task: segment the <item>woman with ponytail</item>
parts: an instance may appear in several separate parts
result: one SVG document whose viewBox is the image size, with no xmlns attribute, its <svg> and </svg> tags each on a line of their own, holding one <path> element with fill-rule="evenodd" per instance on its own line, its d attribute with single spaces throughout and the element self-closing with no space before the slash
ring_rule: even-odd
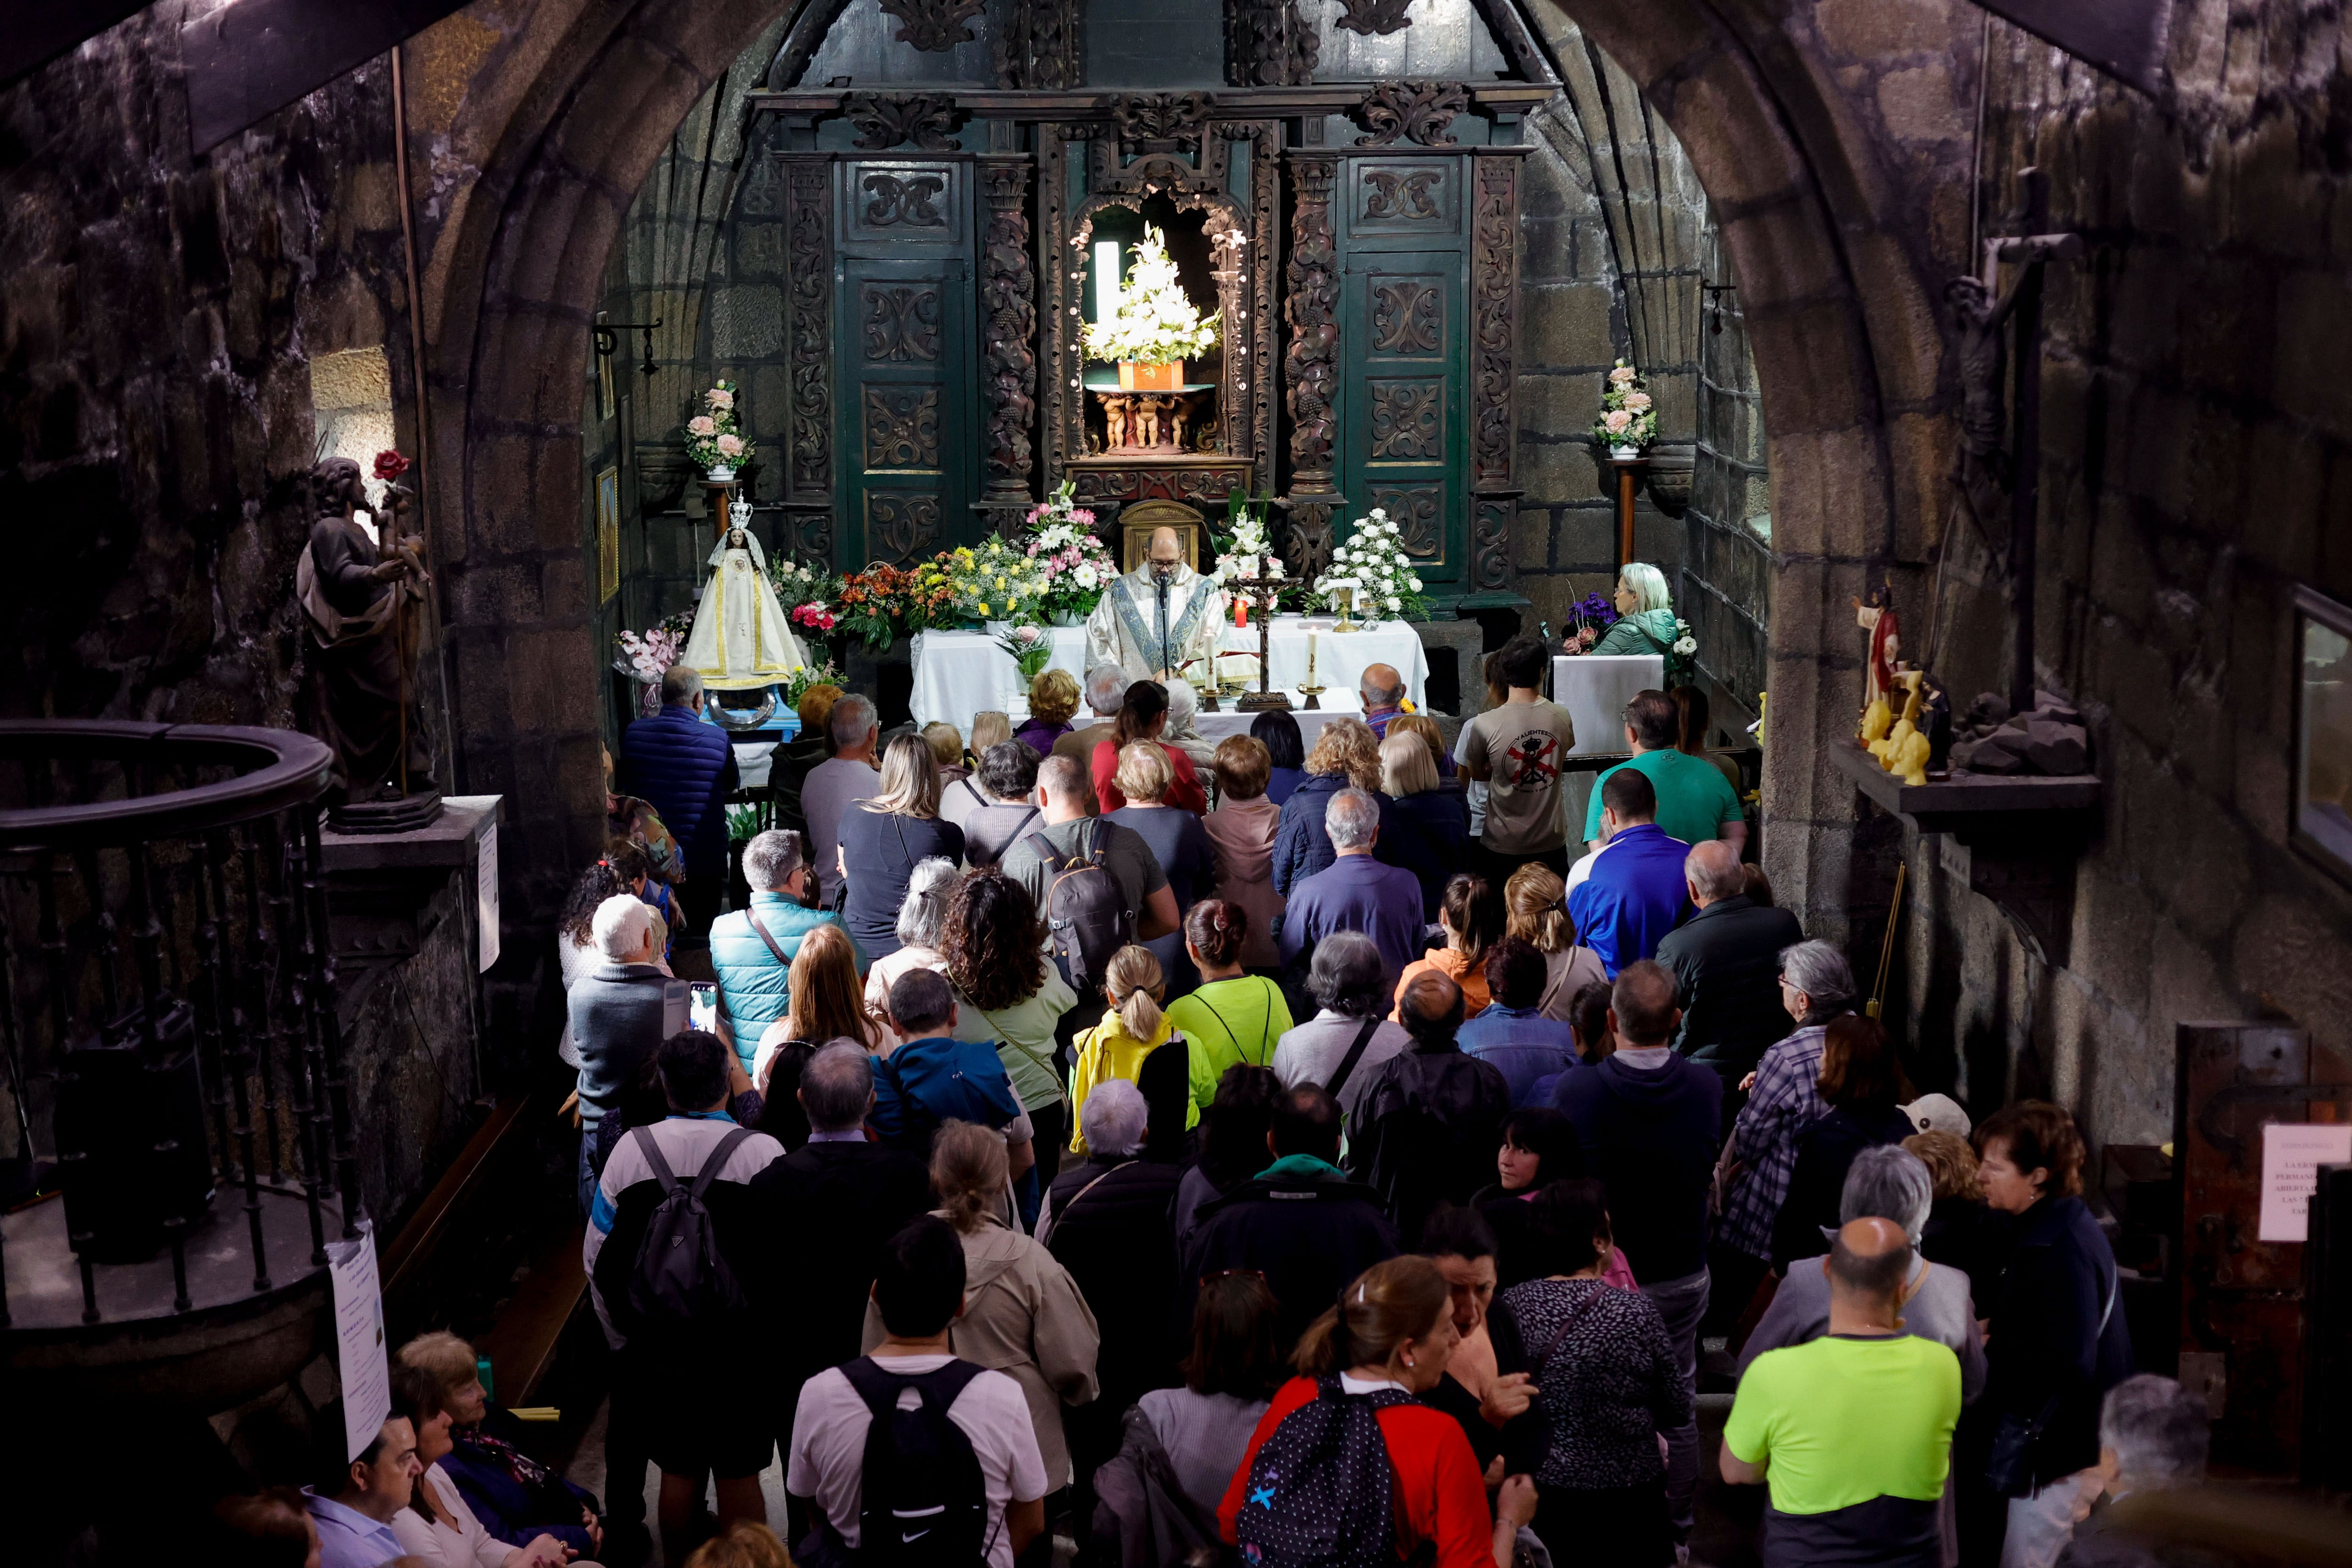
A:
<svg viewBox="0 0 2352 1568">
<path fill-rule="evenodd" d="M 1096 1399 L 1099 1335 L 1096 1320 L 1071 1276 L 1043 1245 L 1008 1226 L 1010 1167 L 1003 1133 L 976 1123 L 948 1119 L 932 1140 L 929 1174 L 940 1205 L 933 1214 L 955 1228 L 966 1258 L 964 1306 L 948 1330 L 953 1356 L 1012 1376 L 1023 1388 L 1050 1491 L 1067 1487 L 1074 1479 L 1062 1407 L 1085 1405 Z M 862 1349 L 869 1356 L 887 1336 L 880 1309 L 868 1300 Z"/>
<path fill-rule="evenodd" d="M 1442 1380 L 1458 1339 L 1447 1279 L 1430 1258 L 1409 1255 L 1377 1264 L 1352 1281 L 1300 1339 L 1292 1361 L 1300 1374 L 1284 1385 L 1257 1426 L 1218 1511 L 1223 1538 L 1253 1559 L 1281 1568 L 1309 1556 L 1351 1555 L 1388 1523 L 1398 1557 L 1442 1568 L 1511 1568 L 1517 1530 L 1535 1516 L 1535 1488 L 1525 1475 L 1507 1479 L 1490 1516 L 1479 1466 L 1458 1422 L 1419 1401 Z M 1329 1502 L 1358 1491 L 1360 1481 L 1334 1469 L 1379 1461 L 1352 1430 L 1369 1412 L 1391 1473 L 1392 1523 L 1354 1510 L 1333 1519 Z M 1318 1529 L 1328 1539 L 1309 1546 L 1300 1538 Z"/>
<path fill-rule="evenodd" d="M 1184 917 L 1182 939 L 1187 954 L 1201 976 L 1198 988 L 1170 1004 L 1166 1012 L 1176 1028 L 1190 1043 L 1191 1093 L 1195 1103 L 1210 1103 L 1227 1069 L 1237 1065 L 1268 1067 L 1279 1039 L 1294 1024 L 1279 985 L 1265 977 L 1246 975 L 1242 958 L 1252 930 L 1248 912 L 1237 904 L 1211 897 L 1193 905 Z"/>
<path fill-rule="evenodd" d="M 1181 1158 L 1184 1136 L 1199 1121 L 1198 1102 L 1193 1098 L 1187 1042 L 1160 1007 L 1166 985 L 1159 961 L 1145 948 L 1129 944 L 1114 953 L 1106 967 L 1105 996 L 1109 1005 L 1098 1025 L 1077 1035 L 1067 1102 L 1083 1107 L 1097 1083 L 1120 1078 L 1136 1083 L 1149 1108 L 1148 1155 L 1160 1160 Z M 1078 1155 L 1089 1152 L 1082 1133 L 1074 1118 L 1070 1147 Z"/>
</svg>

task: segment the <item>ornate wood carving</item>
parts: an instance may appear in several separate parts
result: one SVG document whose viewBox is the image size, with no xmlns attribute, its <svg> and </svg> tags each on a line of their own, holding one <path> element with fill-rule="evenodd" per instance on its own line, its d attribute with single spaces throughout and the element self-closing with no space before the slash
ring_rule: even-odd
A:
<svg viewBox="0 0 2352 1568">
<path fill-rule="evenodd" d="M 864 202 L 858 219 L 864 227 L 947 227 L 947 216 L 939 205 L 947 189 L 947 177 L 941 174 L 926 172 L 903 174 L 866 173 L 858 181 Z"/>
<path fill-rule="evenodd" d="M 1313 492 L 1330 489 L 1335 422 L 1331 398 L 1336 388 L 1339 331 L 1335 310 L 1338 295 L 1338 260 L 1334 247 L 1331 204 L 1336 162 L 1330 155 L 1292 154 L 1295 198 L 1285 311 L 1292 331 L 1286 356 L 1286 381 L 1292 431 L 1293 489 Z"/>
<path fill-rule="evenodd" d="M 1227 77 L 1235 86 L 1304 86 L 1311 84 L 1319 52 L 1319 40 L 1314 25 L 1305 17 L 1295 0 L 1225 0 Z"/>
<path fill-rule="evenodd" d="M 1154 153 L 1200 147 L 1213 100 L 1203 92 L 1122 94 L 1107 97 L 1101 102 L 1109 110 L 1123 142 Z"/>
<path fill-rule="evenodd" d="M 841 111 L 861 134 L 852 145 L 864 150 L 887 150 L 910 142 L 927 152 L 952 151 L 958 117 L 953 96 L 942 93 L 884 93 L 865 91 L 844 94 Z"/>
<path fill-rule="evenodd" d="M 926 493 L 868 491 L 868 548 L 876 560 L 898 564 L 936 552 L 940 513 L 938 495 Z"/>
<path fill-rule="evenodd" d="M 1289 538 L 1281 549 L 1293 577 L 1314 580 L 1328 571 L 1336 548 L 1333 518 L 1338 506 L 1336 498 L 1330 500 L 1293 500 L 1289 507 Z"/>
<path fill-rule="evenodd" d="M 1507 586 L 1510 579 L 1509 538 L 1516 510 L 1516 500 L 1507 498 L 1479 498 L 1474 507 L 1468 582 L 1473 592 L 1498 590 Z"/>
<path fill-rule="evenodd" d="M 878 0 L 881 10 L 902 23 L 896 38 L 923 51 L 944 52 L 963 42 L 974 41 L 967 23 L 984 9 L 985 0 Z"/>
<path fill-rule="evenodd" d="M 1389 146 L 1402 139 L 1423 146 L 1453 146 L 1457 142 L 1449 130 L 1453 121 L 1469 108 L 1465 86 L 1458 82 L 1398 79 L 1377 82 L 1356 110 L 1356 117 L 1368 132 L 1356 140 L 1359 146 Z"/>
<path fill-rule="evenodd" d="M 1477 157 L 1472 238 L 1473 348 L 1471 367 L 1473 480 L 1475 485 L 1507 488 L 1514 471 L 1517 193 L 1517 159 L 1510 156 Z"/>
<path fill-rule="evenodd" d="M 1076 297 L 1077 280 L 1084 273 L 1073 269 L 1079 254 L 1067 246 L 1066 216 L 1068 182 L 1067 127 L 1049 122 L 1037 127 L 1039 256 L 1044 270 L 1041 278 L 1043 425 L 1041 439 L 1045 457 L 1044 487 L 1047 491 L 1059 487 L 1066 459 L 1083 451 L 1068 445 L 1070 426 L 1081 424 L 1068 413 L 1080 404 L 1079 379 L 1083 358 L 1065 312 Z"/>
<path fill-rule="evenodd" d="M 1408 13 L 1410 0 L 1339 0 L 1342 14 L 1334 19 L 1334 26 L 1369 36 L 1385 36 L 1401 30 L 1412 23 Z"/>
<path fill-rule="evenodd" d="M 1436 562 L 1443 556 L 1443 500 L 1437 486 L 1388 487 L 1373 490 L 1372 506 L 1385 510 L 1398 528 L 1400 545 L 1408 555 L 1423 561 Z"/>
<path fill-rule="evenodd" d="M 1271 260 L 1279 229 L 1280 187 L 1280 129 L 1272 122 L 1259 122 L 1247 127 L 1254 137 L 1252 164 L 1253 193 L 1252 232 L 1255 237 L 1253 292 L 1243 316 L 1250 330 L 1252 371 L 1246 366 L 1235 379 L 1235 391 L 1249 397 L 1248 437 L 1228 434 L 1227 451 L 1265 460 L 1270 472 L 1275 449 L 1275 392 L 1276 270 Z M 1228 415 L 1229 428 L 1237 431 L 1244 423 L 1239 407 Z"/>
<path fill-rule="evenodd" d="M 983 157 L 979 163 L 990 215 L 982 239 L 980 271 L 984 386 L 992 405 L 984 443 L 988 495 L 1008 500 L 1027 499 L 1032 457 L 1031 425 L 1035 414 L 1035 276 L 1031 264 L 1025 195 L 1030 167 L 1025 157 Z"/>
<path fill-rule="evenodd" d="M 1377 354 L 1429 355 L 1440 353 L 1444 342 L 1444 293 L 1434 279 L 1402 278 L 1374 282 L 1371 290 L 1371 348 Z"/>
<path fill-rule="evenodd" d="M 863 392 L 864 466 L 869 470 L 934 471 L 940 468 L 940 390 L 936 387 L 866 384 Z"/>
<path fill-rule="evenodd" d="M 1371 219 L 1433 220 L 1444 216 L 1433 194 L 1444 176 L 1441 170 L 1405 171 L 1372 169 L 1363 172 L 1365 198 L 1362 216 Z"/>
<path fill-rule="evenodd" d="M 1376 462 L 1444 461 L 1444 392 L 1442 380 L 1433 379 L 1375 379 L 1369 382 L 1370 425 L 1370 458 Z"/>
<path fill-rule="evenodd" d="M 791 405 L 789 486 L 793 495 L 805 500 L 828 497 L 832 487 L 831 300 L 832 296 L 830 163 L 823 159 L 799 159 L 790 163 L 788 178 L 788 294 L 792 316 L 790 367 Z"/>
<path fill-rule="evenodd" d="M 999 86 L 1008 89 L 1072 89 L 1084 84 L 1083 9 L 1076 0 L 1022 0 L 1007 8 L 1004 26 L 993 45 L 992 61 Z"/>
<path fill-rule="evenodd" d="M 862 317 L 865 339 L 865 359 L 869 363 L 931 363 L 940 358 L 940 292 L 933 285 L 889 285 L 867 283 L 862 289 Z"/>
<path fill-rule="evenodd" d="M 1251 466 L 1234 462 L 1213 466 L 1164 466 L 1143 461 L 1131 466 L 1088 463 L 1072 465 L 1073 494 L 1080 502 L 1173 500 L 1204 507 L 1222 507 L 1232 489 L 1250 487 Z"/>
</svg>

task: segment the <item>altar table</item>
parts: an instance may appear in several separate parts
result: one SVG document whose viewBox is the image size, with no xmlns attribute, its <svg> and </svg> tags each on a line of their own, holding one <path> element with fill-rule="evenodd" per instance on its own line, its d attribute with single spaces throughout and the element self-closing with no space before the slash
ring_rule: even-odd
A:
<svg viewBox="0 0 2352 1568">
<path fill-rule="evenodd" d="M 1344 635 L 1331 631 L 1332 617 L 1276 616 L 1268 640 L 1272 682 L 1291 691 L 1294 710 L 1304 702 L 1296 689 L 1306 681 L 1309 633 L 1315 637 L 1316 674 L 1325 711 L 1356 709 L 1356 689 L 1363 668 L 1372 663 L 1387 663 L 1399 670 L 1415 706 L 1423 706 L 1429 664 L 1419 637 L 1407 624 L 1393 621 Z M 1004 711 L 1017 722 L 1026 714 L 1026 698 L 1014 660 L 996 645 L 992 632 L 929 630 L 913 638 L 914 679 L 909 709 L 918 724 L 938 721 L 953 724 L 968 741 L 973 716 L 985 710 Z M 1084 627 L 1048 627 L 1053 653 L 1049 667 L 1067 669 L 1083 684 L 1086 648 Z M 1227 626 L 1225 653 L 1256 652 L 1255 624 L 1247 632 Z M 1208 721 L 1219 716 L 1203 712 L 1198 728 L 1204 736 L 1247 731 L 1247 722 L 1213 731 Z M 1313 715 L 1301 712 L 1304 733 Z"/>
</svg>

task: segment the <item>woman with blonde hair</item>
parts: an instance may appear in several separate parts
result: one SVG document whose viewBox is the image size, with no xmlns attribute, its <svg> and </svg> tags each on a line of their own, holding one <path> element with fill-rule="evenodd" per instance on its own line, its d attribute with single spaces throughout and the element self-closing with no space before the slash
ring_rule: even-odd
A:
<svg viewBox="0 0 2352 1568">
<path fill-rule="evenodd" d="M 1606 984 L 1607 977 L 1597 952 L 1577 942 L 1577 933 L 1563 907 L 1564 887 L 1562 878 L 1539 862 L 1528 862 L 1511 874 L 1505 886 L 1506 935 L 1528 942 L 1544 955 L 1549 973 L 1538 1012 L 1544 1017 L 1573 1025 L 1576 1021 L 1573 1003 L 1579 992 L 1589 984 Z"/>
<path fill-rule="evenodd" d="M 1269 747 L 1253 735 L 1229 735 L 1218 743 L 1212 766 L 1220 795 L 1217 807 L 1201 824 L 1215 852 L 1215 897 L 1237 908 L 1247 916 L 1248 931 L 1238 957 L 1245 971 L 1276 972 L 1280 963 L 1274 927 L 1285 906 L 1271 879 L 1272 850 L 1280 822 L 1279 806 L 1266 795 L 1273 767 Z"/>
<path fill-rule="evenodd" d="M 1068 1103 L 1082 1107 L 1097 1083 L 1118 1078 L 1136 1083 L 1146 1100 L 1156 1152 L 1161 1152 L 1171 1132 L 1177 1138 L 1198 1123 L 1199 1110 L 1192 1095 L 1189 1044 L 1162 1010 L 1165 986 L 1161 966 L 1148 950 L 1131 944 L 1114 952 L 1106 967 L 1104 995 L 1109 1006 L 1097 1025 L 1076 1035 Z M 1087 1154 L 1087 1146 L 1074 1118 L 1069 1146 L 1073 1153 Z"/>
<path fill-rule="evenodd" d="M 1485 878 L 1473 873 L 1456 873 L 1445 885 L 1438 921 L 1447 938 L 1446 945 L 1404 966 L 1394 992 L 1396 1003 L 1390 1020 L 1402 1025 L 1402 998 L 1416 975 L 1433 970 L 1450 977 L 1464 994 L 1464 1022 L 1479 1015 L 1492 1000 L 1484 968 L 1488 950 L 1504 935 L 1503 902 Z"/>
<path fill-rule="evenodd" d="M 1470 862 L 1471 848 L 1466 802 L 1460 793 L 1444 788 L 1425 740 L 1391 721 L 1389 735 L 1380 744 L 1382 794 L 1395 803 L 1393 829 L 1384 819 L 1382 832 L 1397 835 L 1390 847 L 1398 862 L 1412 870 L 1423 885 L 1424 919 L 1436 919 L 1449 872 Z"/>
<path fill-rule="evenodd" d="M 1668 587 L 1663 574 L 1654 564 L 1629 563 L 1621 570 L 1612 598 L 1620 617 L 1603 632 L 1589 626 L 1564 645 L 1563 653 L 1613 656 L 1654 654 L 1666 657 L 1678 636 Z"/>
<path fill-rule="evenodd" d="M 1388 721 L 1386 735 L 1411 734 L 1419 736 L 1427 746 L 1443 787 L 1458 791 L 1464 787 L 1456 765 L 1447 748 L 1443 731 L 1433 718 L 1422 713 L 1398 714 Z"/>
<path fill-rule="evenodd" d="M 962 736 L 956 726 L 940 721 L 934 721 L 920 727 L 919 733 L 929 746 L 938 769 L 942 788 L 969 774 Z"/>
<path fill-rule="evenodd" d="M 1536 1486 L 1525 1474 L 1506 1479 L 1490 1515 L 1478 1462 L 1458 1422 L 1419 1400 L 1442 1381 L 1458 1341 L 1449 1282 L 1430 1258 L 1406 1255 L 1378 1264 L 1357 1278 L 1301 1337 L 1292 1360 L 1299 1373 L 1280 1389 L 1256 1427 L 1218 1510 L 1223 1537 L 1245 1553 L 1280 1513 L 1282 1477 L 1258 1473 L 1258 1452 L 1286 1421 L 1354 1421 L 1356 1415 L 1315 1408 L 1322 1402 L 1368 1396 L 1391 1472 L 1396 1552 L 1406 1561 L 1457 1568 L 1511 1568 L 1518 1530 L 1536 1516 Z M 1356 1521 L 1359 1529 L 1377 1531 L 1380 1521 Z"/>
<path fill-rule="evenodd" d="M 961 864 L 965 849 L 962 829 L 940 818 L 940 778 L 931 745 L 918 735 L 903 734 L 892 739 L 884 752 L 876 796 L 853 802 L 843 813 L 839 829 L 841 871 L 847 881 L 843 920 L 869 961 L 888 955 L 901 944 L 895 930 L 916 864 L 936 856 Z"/>
<path fill-rule="evenodd" d="M 1044 1246 L 1008 1225 L 1010 1170 L 1003 1135 L 977 1123 L 948 1119 L 932 1141 L 929 1173 L 941 1206 L 933 1212 L 956 1230 L 966 1258 L 965 1307 L 949 1328 L 953 1355 L 1013 1377 L 1026 1398 L 1050 1492 L 1070 1484 L 1073 1478 L 1061 1407 L 1085 1405 L 1096 1398 L 1099 1332 L 1093 1314 L 1070 1275 Z M 869 1354 L 886 1337 L 879 1309 L 868 1302 L 862 1347 Z"/>
<path fill-rule="evenodd" d="M 1144 840 L 1161 867 L 1178 911 L 1180 928 L 1184 913 L 1213 889 L 1217 868 L 1214 847 L 1194 811 L 1175 808 L 1169 798 L 1177 778 L 1164 746 L 1139 742 L 1120 749 L 1113 785 L 1126 804 L 1104 812 L 1104 819 L 1132 830 Z M 1144 942 L 1170 981 L 1171 995 L 1183 995 L 1199 984 L 1200 975 L 1186 954 L 1181 931 Z"/>
<path fill-rule="evenodd" d="M 789 970 L 790 1013 L 767 1027 L 757 1044 L 751 1072 L 752 1084 L 764 1095 L 773 1073 L 778 1051 L 787 1041 L 799 1040 L 822 1044 L 841 1037 L 859 1041 L 870 1051 L 886 1054 L 894 1043 L 887 1027 L 869 1017 L 863 1005 L 853 945 L 842 928 L 829 923 L 815 927 L 804 937 Z"/>
<path fill-rule="evenodd" d="M 1039 672 L 1030 684 L 1028 698 L 1030 716 L 1010 737 L 1029 745 L 1041 759 L 1052 753 L 1055 742 L 1073 731 L 1070 721 L 1080 705 L 1081 696 L 1076 679 L 1067 668 L 1049 668 Z M 975 755 L 983 750 L 975 742 Z"/>
<path fill-rule="evenodd" d="M 1305 761 L 1306 778 L 1283 805 L 1272 867 L 1274 886 L 1287 900 L 1296 883 L 1329 867 L 1338 857 L 1324 821 L 1330 802 L 1341 790 L 1353 786 L 1374 797 L 1381 808 L 1381 826 L 1374 855 L 1385 864 L 1411 867 L 1399 855 L 1401 833 L 1393 802 L 1382 791 L 1380 743 L 1367 724 L 1352 716 L 1330 719 L 1319 731 Z"/>
</svg>

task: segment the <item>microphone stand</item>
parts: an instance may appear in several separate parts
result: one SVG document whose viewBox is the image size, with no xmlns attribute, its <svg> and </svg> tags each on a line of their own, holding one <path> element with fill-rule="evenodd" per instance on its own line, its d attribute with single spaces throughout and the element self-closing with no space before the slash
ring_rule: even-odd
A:
<svg viewBox="0 0 2352 1568">
<path fill-rule="evenodd" d="M 1168 612 L 1169 578 L 1166 574 L 1155 570 L 1154 578 L 1157 599 L 1158 626 L 1161 656 L 1159 673 L 1162 679 L 1166 679 L 1170 668 Z"/>
</svg>

